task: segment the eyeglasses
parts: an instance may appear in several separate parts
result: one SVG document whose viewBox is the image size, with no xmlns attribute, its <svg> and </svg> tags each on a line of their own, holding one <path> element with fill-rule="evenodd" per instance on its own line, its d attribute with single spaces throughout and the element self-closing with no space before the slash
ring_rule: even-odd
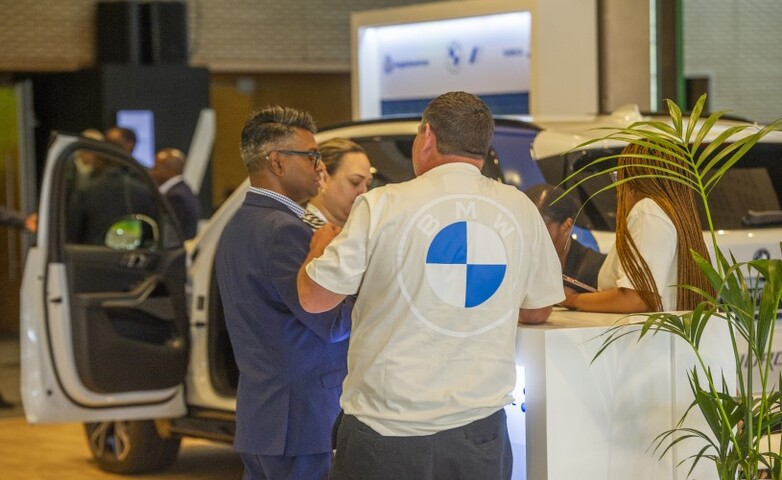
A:
<svg viewBox="0 0 782 480">
<path fill-rule="evenodd" d="M 314 168 L 316 168 L 320 162 L 322 157 L 321 153 L 317 151 L 309 151 L 287 150 L 275 150 L 279 153 L 284 155 L 299 156 L 307 157 L 312 163 Z"/>
</svg>

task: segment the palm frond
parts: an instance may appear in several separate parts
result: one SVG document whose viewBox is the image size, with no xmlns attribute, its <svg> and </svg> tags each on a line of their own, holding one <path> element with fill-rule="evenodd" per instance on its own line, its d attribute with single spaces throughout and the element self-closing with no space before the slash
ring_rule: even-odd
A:
<svg viewBox="0 0 782 480">
<path fill-rule="evenodd" d="M 646 314 L 644 321 L 613 325 L 600 335 L 601 343 L 592 359 L 592 364 L 612 345 L 630 335 L 636 335 L 639 343 L 644 337 L 665 334 L 677 337 L 689 345 L 695 356 L 695 364 L 687 367 L 687 376 L 693 400 L 674 427 L 658 435 L 652 443 L 655 454 L 662 457 L 684 441 L 701 442 L 697 452 L 677 464 L 692 461 L 687 475 L 692 476 L 696 465 L 704 460 L 713 462 L 721 479 L 756 478 L 760 465 L 767 469 L 779 480 L 782 469 L 782 451 L 771 451 L 771 445 L 760 440 L 782 429 L 782 373 L 774 383 L 770 383 L 773 339 L 777 313 L 782 297 L 782 259 L 738 262 L 732 252 L 727 255 L 719 248 L 714 228 L 710 228 L 714 256 L 711 260 L 691 251 L 697 267 L 714 290 L 714 294 L 696 286 L 678 285 L 702 296 L 703 301 L 690 312 Z M 616 166 L 619 157 L 632 157 L 641 162 L 653 158 L 657 162 L 647 174 L 633 178 L 662 178 L 685 185 L 696 193 L 705 207 L 707 223 L 712 226 L 709 196 L 724 177 L 761 139 L 773 131 L 782 129 L 782 120 L 760 127 L 747 124 L 730 125 L 715 134 L 716 127 L 726 112 L 718 111 L 704 117 L 705 93 L 697 101 L 686 123 L 678 104 L 667 99 L 668 121 L 642 120 L 623 128 L 604 128 L 605 136 L 590 139 L 570 151 L 574 152 L 602 141 L 631 144 L 664 153 L 661 157 L 644 153 L 607 155 L 579 167 L 560 184 L 567 194 L 609 172 L 630 166 Z M 722 372 L 714 373 L 701 356 L 700 349 L 708 325 L 715 320 L 724 324 L 730 337 L 735 368 L 736 385 L 729 386 Z M 599 189 L 583 203 L 589 203 L 596 196 L 627 181 L 623 178 Z M 685 420 L 697 414 L 707 423 L 703 429 L 692 428 Z"/>
<path fill-rule="evenodd" d="M 721 111 L 713 113 L 704 121 L 695 138 L 692 144 L 692 152 L 697 152 L 705 138 L 711 131 L 714 126 L 719 119 L 723 116 L 725 112 Z M 700 105 L 701 109 L 703 106 L 700 101 L 696 104 L 696 108 Z"/>
<path fill-rule="evenodd" d="M 667 99 L 666 104 L 668 108 L 670 117 L 672 121 L 673 126 L 679 137 L 682 138 L 682 130 L 683 126 L 682 121 L 682 114 L 681 110 L 678 105 L 674 102 Z"/>
</svg>

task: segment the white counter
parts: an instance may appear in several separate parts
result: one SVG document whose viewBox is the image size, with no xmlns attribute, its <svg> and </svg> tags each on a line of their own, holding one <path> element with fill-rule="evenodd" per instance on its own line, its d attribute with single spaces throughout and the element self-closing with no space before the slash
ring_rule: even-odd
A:
<svg viewBox="0 0 782 480">
<path fill-rule="evenodd" d="M 619 340 L 590 365 L 603 339 L 597 337 L 624 316 L 555 310 L 548 323 L 538 326 L 519 326 L 517 333 L 517 365 L 524 367 L 519 379 L 524 382 L 526 413 L 514 412 L 510 406 L 509 424 L 514 421 L 512 415 L 523 415 L 526 426 L 526 478 L 530 480 L 589 479 L 685 479 L 690 463 L 678 468 L 674 466 L 703 446 L 691 440 L 660 459 L 651 447 L 656 436 L 673 427 L 690 404 L 692 397 L 686 374 L 695 361 L 689 346 L 667 334 L 649 336 L 639 343 L 637 333 Z M 716 372 L 723 371 L 732 376 L 726 379 L 731 388 L 735 388 L 735 374 L 728 333 L 720 321 L 711 321 L 703 337 L 701 353 Z M 691 478 L 706 479 L 717 478 L 713 463 L 703 460 Z M 705 424 L 699 412 L 693 412 L 687 424 L 705 431 Z M 515 471 L 513 479 L 524 479 L 521 471 Z M 516 466 L 521 466 L 525 459 L 517 459 Z M 510 426 L 512 440 L 515 429 Z"/>
</svg>

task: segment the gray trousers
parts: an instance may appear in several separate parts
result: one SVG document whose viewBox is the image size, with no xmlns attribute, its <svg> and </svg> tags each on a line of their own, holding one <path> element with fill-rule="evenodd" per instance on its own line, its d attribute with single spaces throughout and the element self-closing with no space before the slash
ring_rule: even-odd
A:
<svg viewBox="0 0 782 480">
<path fill-rule="evenodd" d="M 382 436 L 353 416 L 345 414 L 337 430 L 336 454 L 332 463 L 330 480 L 507 480 L 511 478 L 513 460 L 505 413 L 502 409 L 488 417 L 460 427 L 425 436 L 402 437 Z"/>
</svg>

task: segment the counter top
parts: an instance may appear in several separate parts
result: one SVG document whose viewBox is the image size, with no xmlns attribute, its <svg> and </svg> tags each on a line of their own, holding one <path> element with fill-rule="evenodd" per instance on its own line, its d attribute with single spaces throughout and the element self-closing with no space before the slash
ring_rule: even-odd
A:
<svg viewBox="0 0 782 480">
<path fill-rule="evenodd" d="M 646 315 L 642 314 L 627 314 L 584 312 L 570 310 L 560 307 L 555 307 L 546 323 L 535 325 L 519 324 L 519 328 L 546 329 L 581 328 L 592 327 L 609 327 L 619 323 L 628 323 L 632 321 L 642 322 L 646 320 Z"/>
</svg>

